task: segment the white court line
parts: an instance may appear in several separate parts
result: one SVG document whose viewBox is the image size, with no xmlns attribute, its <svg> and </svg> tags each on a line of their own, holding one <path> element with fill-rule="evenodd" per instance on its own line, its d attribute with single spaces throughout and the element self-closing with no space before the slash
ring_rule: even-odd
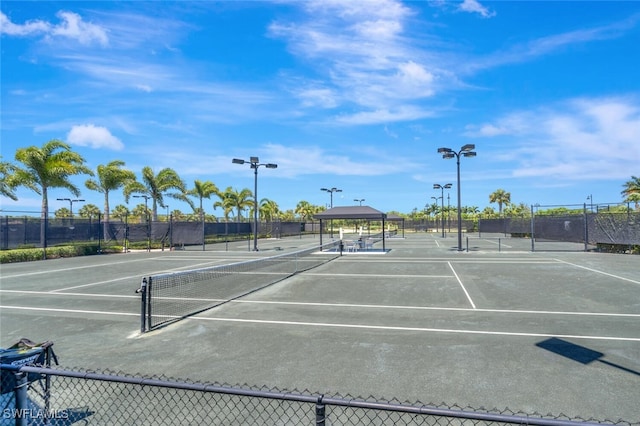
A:
<svg viewBox="0 0 640 426">
<path fill-rule="evenodd" d="M 6 306 L 2 305 L 0 308 L 5 309 L 14 309 L 19 310 L 38 311 L 55 312 L 70 313 L 95 314 L 118 316 L 133 316 L 140 317 L 140 313 L 109 312 L 105 311 L 76 310 L 70 309 L 48 308 L 27 307 L 11 306 Z"/>
<path fill-rule="evenodd" d="M 0 293 L 28 294 L 31 295 L 56 296 L 73 296 L 86 297 L 109 298 L 133 298 L 140 299 L 140 296 L 132 295 L 125 295 L 103 294 L 81 293 L 56 293 L 49 291 L 42 291 L 20 290 L 8 290 L 0 289 Z"/>
<path fill-rule="evenodd" d="M 289 325 L 319 327 L 348 328 L 378 330 L 420 332 L 447 333 L 487 335 L 525 337 L 541 337 L 548 338 L 552 337 L 568 339 L 580 339 L 599 340 L 622 341 L 640 342 L 640 338 L 629 338 L 608 336 L 568 335 L 556 334 L 534 333 L 509 332 L 454 329 L 424 328 L 418 327 L 379 326 L 356 324 L 326 323 L 300 322 L 296 321 L 258 320 L 249 319 L 209 317 L 192 317 L 193 319 L 206 321 L 230 322 L 260 324 Z"/>
<path fill-rule="evenodd" d="M 496 242 L 492 240 L 484 239 L 480 238 L 480 240 L 497 245 L 501 245 L 503 247 L 509 248 L 513 248 L 512 246 L 505 244 L 501 242 Z"/>
<path fill-rule="evenodd" d="M 450 278 L 450 275 L 439 275 L 405 274 L 381 274 L 377 273 L 373 274 L 361 273 L 315 273 L 303 272 L 301 276 L 308 276 L 331 277 L 344 277 L 365 278 L 369 279 L 371 276 L 378 277 L 410 278 Z"/>
<path fill-rule="evenodd" d="M 490 331 L 458 329 L 447 329 L 415 327 L 385 326 L 366 325 L 360 324 L 328 323 L 321 323 L 275 320 L 263 320 L 231 318 L 207 317 L 195 316 L 192 319 L 203 321 L 234 322 L 239 323 L 286 325 L 339 328 L 348 328 L 378 330 L 420 332 L 447 333 L 485 335 L 521 337 L 550 337 L 579 339 L 596 340 L 623 341 L 640 342 L 640 338 L 631 338 L 608 336 L 570 335 L 557 334 L 535 333 Z M 130 316 L 139 317 L 140 313 L 132 313 L 63 309 L 8 306 L 0 306 L 1 309 L 9 309 L 48 312 L 95 314 L 115 316 Z M 173 317 L 177 319 L 183 317 L 177 316 Z"/>
<path fill-rule="evenodd" d="M 474 310 L 475 308 L 476 310 L 476 306 L 470 296 L 462 282 L 451 264 L 451 262 L 447 262 L 448 265 L 452 271 L 470 303 Z"/>
<path fill-rule="evenodd" d="M 640 281 L 634 280 L 624 277 L 619 276 L 595 269 L 576 264 L 559 259 L 553 259 L 559 262 L 590 271 L 618 279 L 630 282 L 636 284 L 640 284 Z"/>
<path fill-rule="evenodd" d="M 141 280 L 145 275 L 141 273 L 134 276 L 130 276 L 95 282 L 74 286 L 59 289 L 51 290 L 50 293 L 62 292 L 75 289 L 95 286 L 113 282 L 125 280 L 131 280 L 135 278 Z M 146 275 L 154 275 L 173 272 L 177 272 L 183 269 L 188 270 L 196 266 L 211 264 L 208 262 L 199 264 L 171 269 L 160 272 L 156 272 L 147 274 Z"/>
<path fill-rule="evenodd" d="M 128 263 L 144 261 L 149 259 L 138 259 L 134 260 L 130 260 L 121 262 L 117 262 L 100 265 L 93 265 L 74 267 L 59 269 L 34 272 L 23 273 L 12 275 L 4 275 L 0 276 L 0 279 L 5 278 L 12 278 L 30 276 L 34 275 L 51 274 L 59 272 L 65 272 L 78 270 L 90 268 L 109 267 L 116 265 Z"/>
<path fill-rule="evenodd" d="M 549 259 L 549 260 L 526 258 L 521 259 L 517 258 L 489 259 L 478 260 L 468 259 L 461 259 L 457 258 L 453 259 L 449 258 L 421 258 L 417 259 L 401 258 L 381 259 L 377 260 L 367 259 L 364 258 L 357 263 L 409 263 L 407 264 L 416 263 L 443 263 L 447 262 L 479 264 L 557 264 L 556 260 Z"/>
<path fill-rule="evenodd" d="M 206 317 L 190 317 L 193 319 L 201 321 L 233 322 L 240 323 L 288 325 L 320 327 L 362 329 L 396 331 L 421 332 L 467 334 L 520 337 L 548 337 L 596 340 L 623 341 L 640 342 L 640 338 L 630 338 L 606 336 L 572 335 L 537 333 L 509 332 L 455 329 L 448 329 L 413 327 L 385 326 L 380 326 L 357 324 L 301 322 L 297 321 L 263 320 L 232 318 Z M 34 311 L 69 313 L 96 314 L 115 316 L 132 316 L 139 317 L 140 313 L 131 313 L 98 311 L 63 309 L 43 308 L 8 306 L 0 306 L 3 309 L 29 310 Z M 176 319 L 181 317 L 175 316 Z"/>
<path fill-rule="evenodd" d="M 440 244 L 439 244 L 438 240 L 434 240 L 436 239 L 432 240 L 435 242 L 437 247 L 440 248 Z"/>
<path fill-rule="evenodd" d="M 537 315 L 589 316 L 640 318 L 640 314 L 589 312 L 551 311 L 529 310 L 499 309 L 442 307 L 401 305 L 385 305 L 342 303 L 304 302 L 270 301 L 237 299 L 233 300 L 212 298 L 189 298 L 167 297 L 157 297 L 163 300 L 192 300 L 218 302 L 225 302 L 243 304 L 256 304 L 302 306 L 333 307 L 370 309 L 407 310 L 442 311 L 463 312 L 494 313 L 532 314 Z M 139 300 L 140 296 L 134 295 L 123 295 L 80 293 L 54 293 L 42 291 L 16 290 L 4 290 L 0 289 L 0 293 L 30 294 L 35 295 L 52 296 L 71 296 L 86 297 L 109 298 L 135 298 Z"/>
</svg>

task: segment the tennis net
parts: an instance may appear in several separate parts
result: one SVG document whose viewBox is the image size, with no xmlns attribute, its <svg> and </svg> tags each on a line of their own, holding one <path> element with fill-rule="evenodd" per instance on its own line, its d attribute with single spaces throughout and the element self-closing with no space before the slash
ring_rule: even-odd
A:
<svg viewBox="0 0 640 426">
<path fill-rule="evenodd" d="M 141 332 L 148 332 L 168 323 L 177 321 L 247 295 L 279 282 L 298 273 L 317 267 L 334 259 L 341 254 L 336 249 L 339 243 L 335 241 L 321 246 L 264 258 L 224 265 L 186 271 L 160 274 L 144 277 L 139 292 L 141 296 Z"/>
</svg>

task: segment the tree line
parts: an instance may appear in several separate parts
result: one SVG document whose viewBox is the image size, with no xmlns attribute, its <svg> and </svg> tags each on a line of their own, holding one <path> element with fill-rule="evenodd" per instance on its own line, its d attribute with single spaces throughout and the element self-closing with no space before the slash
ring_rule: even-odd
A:
<svg viewBox="0 0 640 426">
<path fill-rule="evenodd" d="M 125 168 L 125 163 L 119 159 L 97 166 L 95 172 L 86 166 L 84 158 L 63 141 L 54 139 L 44 143 L 41 147 L 33 146 L 18 149 L 15 154 L 15 163 L 0 160 L 0 195 L 17 201 L 15 190 L 19 187 L 28 188 L 42 197 L 41 212 L 43 218 L 47 218 L 49 190 L 53 188 L 67 189 L 75 197 L 80 197 L 81 190 L 71 182 L 71 176 L 88 175 L 85 185 L 87 189 L 101 193 L 104 197 L 103 216 L 105 223 L 109 222 L 110 215 L 120 218 L 128 215 L 141 216 L 151 215 L 153 221 L 158 221 L 158 208 L 167 208 L 166 197 L 186 202 L 201 221 L 207 219 L 204 209 L 204 200 L 216 197 L 213 206 L 214 210 L 221 207 L 225 220 L 242 220 L 242 212 L 247 208 L 251 216 L 254 207 L 253 192 L 246 188 L 239 190 L 231 187 L 221 190 L 211 181 L 195 180 L 191 189 L 174 169 L 164 168 L 157 173 L 147 166 L 142 169 L 140 181 L 135 173 Z M 503 189 L 498 189 L 489 195 L 489 202 L 498 204 L 498 213 L 490 206 L 481 211 L 475 206 L 461 207 L 464 217 L 476 217 L 481 214 L 486 217 L 521 216 L 529 214 L 529 205 L 511 203 L 511 194 Z M 326 210 L 324 206 L 313 205 L 306 201 L 300 201 L 294 210 L 281 211 L 275 201 L 265 198 L 258 202 L 258 215 L 262 221 L 280 220 L 310 219 L 317 213 Z M 435 216 L 443 217 L 457 211 L 456 207 L 438 205 L 436 196 L 436 201 L 422 210 L 414 209 L 411 213 L 391 212 L 407 218 L 418 220 Z M 624 202 L 633 202 L 638 210 L 640 203 L 640 177 L 632 176 L 630 180 L 624 183 L 621 193 L 625 198 Z M 112 193 L 121 189 L 127 204 L 132 197 L 144 200 L 131 212 L 125 205 L 118 205 L 112 211 L 109 198 Z M 97 213 L 95 205 L 86 205 L 80 214 L 90 216 Z M 174 210 L 175 216 L 184 216 L 179 210 Z"/>
<path fill-rule="evenodd" d="M 97 166 L 95 172 L 85 166 L 84 158 L 63 141 L 53 139 L 38 147 L 34 146 L 18 149 L 15 154 L 16 163 L 0 161 L 0 195 L 17 201 L 15 190 L 19 187 L 28 188 L 42 197 L 41 217 L 46 218 L 49 212 L 49 190 L 55 188 L 67 189 L 74 197 L 80 197 L 81 190 L 71 182 L 71 177 L 79 175 L 89 175 L 84 185 L 87 189 L 101 193 L 104 197 L 103 220 L 108 223 L 111 215 L 120 218 L 131 215 L 140 217 L 150 215 L 153 221 L 158 221 L 158 210 L 167 206 L 166 199 L 171 198 L 186 202 L 201 220 L 205 220 L 204 200 L 216 197 L 213 206 L 214 210 L 221 207 L 225 220 L 242 220 L 242 212 L 247 209 L 252 213 L 254 207 L 253 192 L 249 189 L 238 190 L 232 187 L 221 190 L 211 181 L 195 180 L 191 189 L 174 169 L 164 168 L 155 174 L 151 167 L 146 166 L 142 169 L 140 181 L 133 172 L 125 168 L 125 162 L 117 160 Z M 263 197 L 258 204 L 260 220 L 269 221 L 277 218 L 283 220 L 294 220 L 296 216 L 304 221 L 323 210 L 324 206 L 315 206 L 305 201 L 299 202 L 295 210 L 282 212 L 275 201 Z M 110 209 L 110 195 L 121 189 L 127 204 L 131 198 L 139 198 L 144 201 L 140 203 L 131 211 L 123 204 Z M 80 210 L 80 215 L 86 217 L 97 216 L 96 205 L 85 205 Z M 70 209 L 63 208 L 58 210 L 56 216 L 71 215 Z M 175 209 L 173 213 L 178 217 L 187 217 L 181 212 Z"/>
</svg>

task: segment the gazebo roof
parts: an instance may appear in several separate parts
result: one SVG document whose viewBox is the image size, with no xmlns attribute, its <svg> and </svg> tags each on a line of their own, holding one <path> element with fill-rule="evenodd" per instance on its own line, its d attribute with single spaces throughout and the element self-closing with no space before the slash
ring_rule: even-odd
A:
<svg viewBox="0 0 640 426">
<path fill-rule="evenodd" d="M 335 207 L 314 215 L 314 219 L 365 219 L 382 220 L 387 218 L 386 214 L 369 206 L 341 206 L 339 207 Z"/>
</svg>

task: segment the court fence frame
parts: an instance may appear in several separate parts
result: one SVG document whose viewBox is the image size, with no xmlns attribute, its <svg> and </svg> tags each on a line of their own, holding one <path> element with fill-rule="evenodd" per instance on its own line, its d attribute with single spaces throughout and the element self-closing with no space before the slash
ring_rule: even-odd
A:
<svg viewBox="0 0 640 426">
<path fill-rule="evenodd" d="M 484 233 L 504 234 L 505 236 L 531 238 L 531 252 L 536 251 L 536 242 L 552 243 L 557 242 L 567 242 L 580 244 L 584 251 L 594 250 L 606 252 L 625 253 L 634 253 L 640 249 L 640 211 L 631 210 L 629 203 L 608 203 L 589 207 L 587 204 L 569 205 L 532 205 L 530 215 L 524 217 L 478 218 L 478 232 L 480 236 Z"/>
<path fill-rule="evenodd" d="M 225 424 L 260 425 L 266 424 L 351 425 L 389 424 L 420 425 L 483 425 L 502 424 L 546 426 L 599 426 L 603 425 L 638 426 L 637 422 L 572 418 L 560 415 L 515 412 L 507 408 L 490 410 L 456 406 L 378 400 L 373 397 L 364 398 L 299 391 L 286 391 L 264 387 L 236 386 L 119 373 L 1 364 L 2 377 L 9 377 L 15 385 L 5 391 L 5 405 L 1 424 L 29 425 L 38 424 L 70 424 L 81 421 L 85 424 L 132 424 L 147 425 Z M 34 375 L 45 378 L 52 384 L 48 398 L 48 410 L 42 409 L 44 402 L 26 378 Z"/>
<path fill-rule="evenodd" d="M 133 246 L 143 249 L 157 248 L 180 249 L 191 246 L 203 247 L 209 243 L 243 240 L 250 240 L 254 231 L 254 223 L 247 221 L 221 221 L 213 222 L 197 220 L 177 220 L 170 214 L 167 220 L 154 221 L 126 216 L 122 219 L 112 218 L 105 222 L 101 213 L 98 217 L 84 218 L 44 218 L 29 216 L 0 216 L 0 250 L 7 250 L 23 248 L 45 248 L 68 244 L 95 244 L 99 250 L 114 245 L 121 247 L 123 251 L 128 251 Z M 273 220 L 259 223 L 259 236 L 278 238 L 319 232 L 318 223 Z"/>
</svg>

